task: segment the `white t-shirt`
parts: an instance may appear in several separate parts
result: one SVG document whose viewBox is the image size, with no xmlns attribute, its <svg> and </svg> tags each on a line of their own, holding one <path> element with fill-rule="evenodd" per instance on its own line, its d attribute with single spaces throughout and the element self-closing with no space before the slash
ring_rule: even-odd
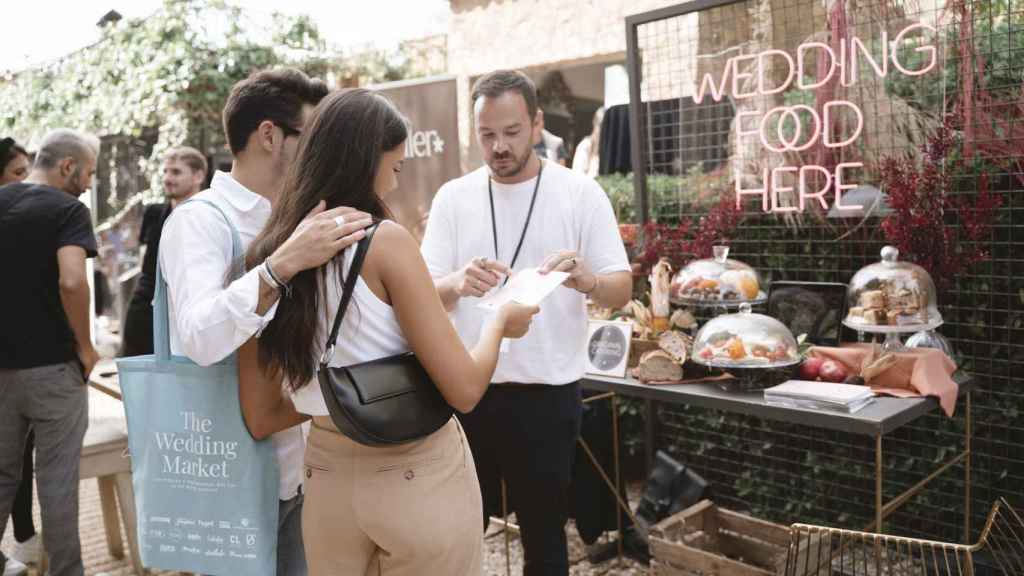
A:
<svg viewBox="0 0 1024 576">
<path fill-rule="evenodd" d="M 422 247 L 422 253 L 432 276 L 438 278 L 448 275 L 479 256 L 510 264 L 524 226 L 536 179 L 513 185 L 492 183 L 499 252 L 496 259 L 487 184 L 489 173 L 485 166 L 442 186 L 433 202 Z M 593 179 L 551 162 L 545 162 L 533 214 L 514 270 L 539 267 L 550 254 L 562 250 L 576 250 L 596 274 L 631 270 L 611 205 L 605 193 Z M 584 294 L 564 286 L 557 289 L 541 303 L 541 312 L 534 318 L 529 333 L 522 339 L 506 341 L 492 382 L 533 383 L 559 385 L 578 381 L 584 374 L 587 318 Z M 460 298 L 451 314 L 454 324 L 467 348 L 475 345 L 488 312 L 477 308 L 478 298 Z"/>
</svg>

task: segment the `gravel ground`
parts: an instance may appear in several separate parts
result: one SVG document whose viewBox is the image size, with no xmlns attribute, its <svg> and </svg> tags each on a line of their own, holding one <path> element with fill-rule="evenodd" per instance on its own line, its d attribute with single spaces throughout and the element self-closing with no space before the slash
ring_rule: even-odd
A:
<svg viewBox="0 0 1024 576">
<path fill-rule="evenodd" d="M 112 558 L 107 550 L 100 514 L 99 498 L 95 480 L 82 481 L 81 487 L 80 526 L 86 574 L 93 575 L 103 571 L 115 576 L 132 576 L 134 572 L 127 559 L 119 560 Z M 624 558 L 621 564 L 616 558 L 594 565 L 587 560 L 583 544 L 572 521 L 567 526 L 571 576 L 609 575 L 620 576 L 638 576 L 648 574 L 648 568 L 628 558 Z M 492 523 L 485 538 L 484 576 L 506 576 L 505 536 L 498 524 Z M 517 534 L 512 534 L 510 540 L 511 575 L 521 576 L 523 551 Z M 9 521 L 2 539 L 2 549 L 9 553 L 13 543 L 12 529 Z M 629 500 L 634 509 L 643 485 L 636 483 L 628 487 Z M 37 527 L 41 526 L 38 516 L 39 508 L 36 502 L 34 509 Z M 37 570 L 30 570 L 29 576 L 39 576 Z M 155 574 L 172 575 L 164 572 Z M 509 521 L 515 522 L 513 515 Z"/>
<path fill-rule="evenodd" d="M 599 575 L 618 576 L 638 576 L 650 574 L 648 567 L 626 557 L 620 562 L 616 557 L 598 564 L 591 564 L 587 558 L 584 545 L 576 529 L 574 522 L 570 520 L 566 528 L 569 548 L 570 576 L 595 576 Z M 510 532 L 509 544 L 511 569 L 509 573 L 506 563 L 506 538 L 500 524 L 492 522 L 485 535 L 484 576 L 522 576 L 523 549 L 517 533 Z M 633 482 L 627 489 L 630 503 L 633 508 L 639 499 L 643 484 Z M 509 517 L 511 523 L 515 524 L 515 515 Z M 610 538 L 606 533 L 604 540 Z"/>
<path fill-rule="evenodd" d="M 570 521 L 568 526 L 570 571 L 571 576 L 611 575 L 620 576 L 638 576 L 648 574 L 648 567 L 624 556 L 621 562 L 616 558 L 597 564 L 592 564 L 587 560 L 583 544 L 576 531 L 574 524 Z M 492 523 L 485 539 L 484 576 L 505 576 L 509 574 L 516 576 L 522 576 L 523 551 L 518 535 L 512 534 L 510 540 L 510 549 L 511 571 L 507 573 L 504 534 L 499 525 Z"/>
</svg>

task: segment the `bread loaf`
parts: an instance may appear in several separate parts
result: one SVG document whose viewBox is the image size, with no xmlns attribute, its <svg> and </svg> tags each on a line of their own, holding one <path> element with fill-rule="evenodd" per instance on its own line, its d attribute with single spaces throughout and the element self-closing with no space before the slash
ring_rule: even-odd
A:
<svg viewBox="0 0 1024 576">
<path fill-rule="evenodd" d="M 677 331 L 668 331 L 661 334 L 658 341 L 660 349 L 666 352 L 679 364 L 684 364 L 688 358 L 691 341 L 688 336 Z"/>
<path fill-rule="evenodd" d="M 682 379 L 683 373 L 682 366 L 675 361 L 668 353 L 660 349 L 647 352 L 641 357 L 638 368 L 638 377 L 642 382 L 659 381 L 677 381 Z"/>
<path fill-rule="evenodd" d="M 671 323 L 673 327 L 688 330 L 696 326 L 697 322 L 693 315 L 689 310 L 683 309 L 678 309 L 671 315 Z"/>
</svg>

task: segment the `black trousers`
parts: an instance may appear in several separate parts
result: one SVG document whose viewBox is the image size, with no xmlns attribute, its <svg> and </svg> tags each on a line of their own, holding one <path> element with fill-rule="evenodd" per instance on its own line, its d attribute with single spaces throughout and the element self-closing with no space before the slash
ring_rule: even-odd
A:
<svg viewBox="0 0 1024 576">
<path fill-rule="evenodd" d="M 483 498 L 485 527 L 489 516 L 501 514 L 501 478 L 506 483 L 511 511 L 516 513 L 525 553 L 524 576 L 565 576 L 569 570 L 565 527 L 568 517 L 569 491 L 582 410 L 580 386 L 577 382 L 561 386 L 505 384 L 492 385 L 472 413 L 459 416 L 473 452 Z"/>
<path fill-rule="evenodd" d="M 120 356 L 126 357 L 153 354 L 154 350 L 153 329 L 153 309 L 151 304 L 138 297 L 133 297 L 125 314 L 122 332 L 122 343 Z"/>
<path fill-rule="evenodd" d="M 34 432 L 30 430 L 26 440 L 26 446 L 23 460 L 22 477 L 12 506 L 11 515 L 14 531 L 15 540 L 20 543 L 24 542 L 36 535 L 32 513 L 33 499 L 33 466 Z"/>
</svg>

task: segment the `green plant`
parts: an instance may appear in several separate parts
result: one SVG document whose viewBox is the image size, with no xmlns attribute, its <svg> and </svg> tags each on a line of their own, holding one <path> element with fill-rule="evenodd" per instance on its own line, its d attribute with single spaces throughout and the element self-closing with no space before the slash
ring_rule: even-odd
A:
<svg viewBox="0 0 1024 576">
<path fill-rule="evenodd" d="M 1019 97 L 1021 85 L 1024 81 L 1024 13 L 1010 11 L 1005 2 L 975 3 L 977 12 L 973 20 L 974 49 L 981 59 L 977 80 L 980 86 L 987 87 L 994 97 Z M 907 101 L 911 106 L 937 117 L 941 117 L 943 109 L 951 110 L 957 103 L 962 83 L 960 64 L 963 57 L 958 41 L 958 27 L 950 26 L 935 40 L 945 45 L 950 52 L 942 63 L 941 82 L 926 82 L 918 78 L 897 74 L 890 74 L 885 81 L 886 92 Z M 909 43 L 899 47 L 899 59 L 908 69 L 920 69 L 927 55 Z"/>
<path fill-rule="evenodd" d="M 613 173 L 613 174 L 598 176 L 596 179 L 608 196 L 617 220 L 620 224 L 634 222 L 634 190 L 632 173 L 628 174 Z"/>
<path fill-rule="evenodd" d="M 651 221 L 668 224 L 676 223 L 682 213 L 694 209 L 710 208 L 718 203 L 725 193 L 729 193 L 731 184 L 727 171 L 721 167 L 706 174 L 700 165 L 695 165 L 682 175 L 653 174 L 647 177 L 647 191 Z M 633 173 L 601 175 L 595 178 L 608 195 L 619 223 L 637 222 L 638 215 L 635 211 L 634 178 Z"/>
<path fill-rule="evenodd" d="M 188 142 L 210 153 L 223 148 L 220 124 L 221 108 L 232 85 L 255 70 L 277 65 L 293 65 L 313 75 L 323 75 L 328 67 L 324 44 L 310 18 L 276 15 L 262 27 L 247 18 L 241 7 L 218 0 L 166 0 L 161 8 L 145 19 L 126 19 L 106 25 L 100 42 L 39 67 L 0 78 L 0 130 L 28 143 L 53 127 L 63 126 L 91 131 L 101 136 L 119 136 L 145 141 L 152 147 L 137 169 L 150 178 L 150 190 L 142 194 L 147 201 L 159 197 L 158 166 L 163 153 L 170 147 Z"/>
</svg>

